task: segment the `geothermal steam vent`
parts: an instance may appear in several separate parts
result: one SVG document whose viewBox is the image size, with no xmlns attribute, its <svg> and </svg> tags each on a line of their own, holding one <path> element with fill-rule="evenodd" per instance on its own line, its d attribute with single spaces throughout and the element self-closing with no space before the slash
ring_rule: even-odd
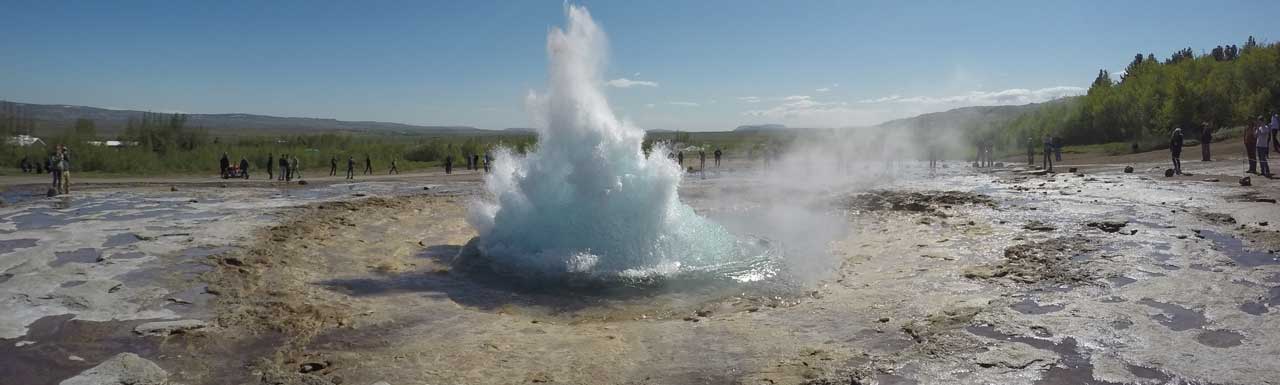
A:
<svg viewBox="0 0 1280 385">
<path fill-rule="evenodd" d="M 524 156 L 503 150 L 496 153 L 496 169 L 485 181 L 493 200 L 478 202 L 472 207 L 469 220 L 479 233 L 477 246 L 486 261 L 505 271 L 540 275 L 583 274 L 600 277 L 651 277 L 693 272 L 719 271 L 763 257 L 752 242 L 741 242 L 720 225 L 704 219 L 680 201 L 676 191 L 682 177 L 678 165 L 663 156 L 646 157 L 641 148 L 644 132 L 615 117 L 601 88 L 601 72 L 607 49 L 606 36 L 584 7 L 567 6 L 568 29 L 553 28 L 548 35 L 549 89 L 543 94 L 531 94 L 527 103 L 539 120 L 537 149 Z M 655 155 L 667 152 L 656 148 Z"/>
</svg>

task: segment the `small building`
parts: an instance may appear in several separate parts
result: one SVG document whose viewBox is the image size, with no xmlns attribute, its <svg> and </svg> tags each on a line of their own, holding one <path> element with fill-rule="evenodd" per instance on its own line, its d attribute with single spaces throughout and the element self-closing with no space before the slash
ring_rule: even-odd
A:
<svg viewBox="0 0 1280 385">
<path fill-rule="evenodd" d="M 18 135 L 9 138 L 6 142 L 10 145 L 14 145 L 22 147 L 37 145 L 45 146 L 46 144 L 42 139 L 29 135 Z"/>
</svg>

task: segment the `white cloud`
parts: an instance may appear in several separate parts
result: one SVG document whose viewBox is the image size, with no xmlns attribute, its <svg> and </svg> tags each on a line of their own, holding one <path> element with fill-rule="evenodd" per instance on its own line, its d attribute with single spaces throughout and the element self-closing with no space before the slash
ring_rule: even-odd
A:
<svg viewBox="0 0 1280 385">
<path fill-rule="evenodd" d="M 823 88 L 819 88 L 814 91 L 818 92 L 826 92 L 830 91 L 830 88 L 824 87 Z"/>
<path fill-rule="evenodd" d="M 650 104 L 645 104 L 645 107 L 648 108 L 654 108 L 656 105 L 652 103 L 648 103 Z"/>
<path fill-rule="evenodd" d="M 829 86 L 816 89 L 815 91 L 820 93 L 824 92 L 828 92 L 834 89 L 839 87 L 839 83 L 834 83 Z"/>
<path fill-rule="evenodd" d="M 1033 90 L 1021 88 L 987 92 L 983 91 L 975 91 L 958 95 L 939 97 L 922 96 L 908 97 L 903 97 L 896 95 L 872 99 L 862 100 L 858 103 L 870 104 L 879 103 L 903 103 L 949 105 L 956 107 L 965 106 L 988 105 L 1012 105 L 1044 102 L 1064 97 L 1084 94 L 1087 90 L 1081 87 L 1065 86 L 1058 86 Z"/>
<path fill-rule="evenodd" d="M 748 103 L 757 103 L 761 101 L 761 97 L 751 96 L 743 96 L 741 97 L 737 97 L 736 99 L 743 102 Z"/>
<path fill-rule="evenodd" d="M 700 106 L 699 104 L 694 102 L 680 101 L 671 101 L 673 102 L 668 102 L 667 104 L 679 106 L 690 107 L 696 107 Z"/>
<path fill-rule="evenodd" d="M 896 95 L 861 100 L 851 103 L 839 101 L 827 101 L 803 95 L 794 95 L 776 99 L 781 102 L 773 107 L 744 111 L 742 115 L 766 121 L 784 123 L 792 126 L 835 127 L 874 125 L 888 120 L 970 106 L 989 105 L 1010 105 L 1043 102 L 1063 97 L 1083 94 L 1087 90 L 1079 87 L 1061 86 L 1033 90 L 1027 89 L 1011 89 L 991 92 L 975 91 L 958 95 L 936 97 L 924 96 L 905 97 Z"/>
<path fill-rule="evenodd" d="M 630 88 L 634 86 L 657 87 L 659 86 L 657 82 L 636 80 L 633 80 L 625 78 L 618 78 L 606 82 L 606 85 L 613 87 L 620 88 Z"/>
</svg>

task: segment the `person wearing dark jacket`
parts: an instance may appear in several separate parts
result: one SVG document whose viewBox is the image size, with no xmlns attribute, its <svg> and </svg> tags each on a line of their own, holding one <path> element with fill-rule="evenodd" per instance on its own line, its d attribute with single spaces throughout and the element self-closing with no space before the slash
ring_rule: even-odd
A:
<svg viewBox="0 0 1280 385">
<path fill-rule="evenodd" d="M 365 164 L 365 168 L 363 172 L 363 174 L 367 175 L 371 175 L 373 174 L 373 170 L 371 161 L 371 157 L 367 154 L 366 155 Z"/>
<path fill-rule="evenodd" d="M 279 172 L 278 181 L 285 181 L 290 180 L 288 158 L 288 154 L 282 154 L 278 161 Z"/>
<path fill-rule="evenodd" d="M 444 162 L 444 166 L 445 170 L 447 176 L 448 175 L 452 173 L 453 163 L 453 159 L 451 155 L 446 157 Z"/>
<path fill-rule="evenodd" d="M 1182 175 L 1180 157 L 1184 141 L 1184 140 L 1181 128 L 1175 128 L 1171 134 L 1170 145 L 1170 150 L 1172 158 L 1174 174 L 1177 175 Z"/>
<path fill-rule="evenodd" d="M 245 179 L 249 179 L 249 174 L 248 170 L 249 166 L 247 159 L 242 157 L 239 165 L 242 176 Z"/>
<path fill-rule="evenodd" d="M 1203 122 L 1201 126 L 1200 138 L 1200 142 L 1202 157 L 1202 161 L 1205 162 L 1211 161 L 1210 146 L 1213 130 L 1208 122 Z"/>
<path fill-rule="evenodd" d="M 354 157 L 350 156 L 347 163 L 347 170 L 346 179 L 354 179 L 354 170 L 356 162 L 354 161 Z"/>
<path fill-rule="evenodd" d="M 224 179 L 229 178 L 230 161 L 226 152 L 224 152 L 221 157 L 219 161 L 220 165 L 220 176 Z"/>
<path fill-rule="evenodd" d="M 275 167 L 273 154 L 269 153 L 268 158 L 266 164 L 266 169 L 268 173 L 268 180 L 275 180 L 273 171 Z"/>
<path fill-rule="evenodd" d="M 1256 143 L 1255 131 L 1251 126 L 1246 126 L 1244 132 L 1244 143 L 1246 151 L 1246 155 L 1248 160 L 1248 168 L 1246 173 L 1252 174 L 1256 174 L 1257 163 L 1255 143 Z"/>
<path fill-rule="evenodd" d="M 332 155 L 331 160 L 330 176 L 336 176 L 336 174 L 338 170 L 338 161 L 336 157 L 337 156 L 333 156 Z"/>
</svg>

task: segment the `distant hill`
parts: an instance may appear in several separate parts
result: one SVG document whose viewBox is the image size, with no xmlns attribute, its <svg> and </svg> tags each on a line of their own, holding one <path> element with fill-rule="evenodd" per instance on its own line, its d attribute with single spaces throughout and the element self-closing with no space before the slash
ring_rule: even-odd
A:
<svg viewBox="0 0 1280 385">
<path fill-rule="evenodd" d="M 188 114 L 187 127 L 203 127 L 219 134 L 242 132 L 284 134 L 335 132 L 358 132 L 392 134 L 493 134 L 502 132 L 466 126 L 426 126 L 370 121 L 345 121 L 333 119 L 271 116 L 263 115 L 230 113 L 226 114 Z M 130 119 L 138 119 L 145 112 L 134 110 L 116 110 L 92 107 L 68 105 L 50 105 L 13 103 L 27 117 L 35 120 L 39 131 L 59 131 L 73 126 L 75 121 L 81 118 L 92 119 L 99 133 L 110 135 L 122 131 Z"/>
<path fill-rule="evenodd" d="M 875 126 L 879 128 L 908 129 L 932 129 L 963 128 L 1002 125 L 1016 119 L 1024 114 L 1035 111 L 1046 105 L 1056 103 L 1063 103 L 1071 98 L 1061 98 L 1049 102 L 1020 105 L 964 107 L 941 112 L 929 113 L 907 118 L 888 121 Z"/>
<path fill-rule="evenodd" d="M 780 124 L 761 124 L 757 125 L 742 125 L 737 127 L 732 131 L 737 132 L 751 132 L 774 131 L 779 131 L 788 129 L 785 125 Z"/>
</svg>

